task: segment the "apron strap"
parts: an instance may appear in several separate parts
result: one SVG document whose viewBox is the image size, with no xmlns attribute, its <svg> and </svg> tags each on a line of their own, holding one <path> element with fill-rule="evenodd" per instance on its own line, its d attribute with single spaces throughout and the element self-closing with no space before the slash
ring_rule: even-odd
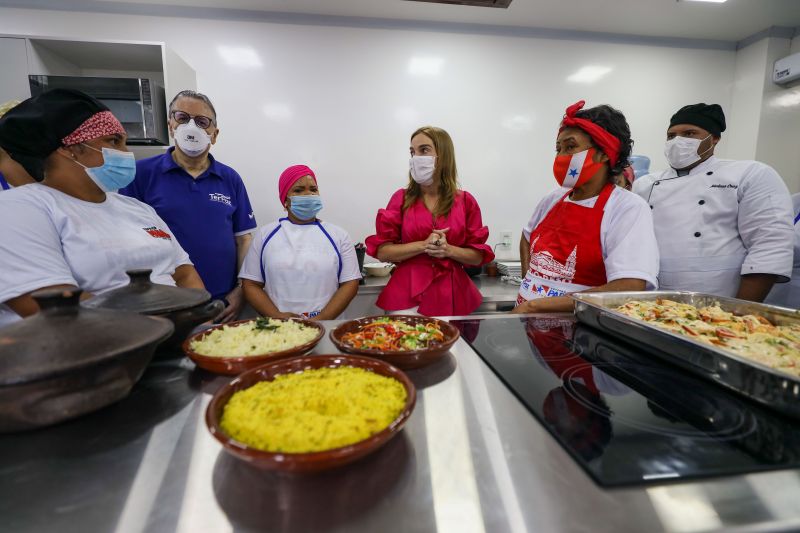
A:
<svg viewBox="0 0 800 533">
<path fill-rule="evenodd" d="M 264 261 L 263 257 L 264 251 L 267 245 L 272 238 L 282 227 L 281 222 L 289 218 L 281 218 L 278 225 L 265 239 L 261 247 L 260 258 L 260 266 L 262 278 L 266 284 L 266 278 Z M 329 234 L 324 228 L 318 220 L 314 223 L 323 233 L 331 244 L 337 256 L 338 262 L 337 282 L 340 279 L 343 268 L 343 263 L 341 255 L 333 240 Z"/>
<path fill-rule="evenodd" d="M 614 190 L 615 185 L 609 182 L 603 188 L 598 196 L 598 197 L 593 208 L 596 209 L 604 210 L 605 206 L 607 202 Z M 552 206 L 554 207 L 568 198 L 572 193 L 575 189 L 570 189 L 557 203 Z"/>
<path fill-rule="evenodd" d="M 594 207 L 596 209 L 604 210 L 605 206 L 607 203 L 616 186 L 611 183 L 607 183 L 599 195 Z"/>
<path fill-rule="evenodd" d="M 343 265 L 342 258 L 340 253 L 329 233 L 327 232 L 319 221 L 316 221 L 315 223 L 327 238 L 336 252 L 338 260 L 338 264 L 337 283 L 341 276 Z"/>
<path fill-rule="evenodd" d="M 281 223 L 283 219 L 279 219 L 278 226 L 267 236 L 263 242 L 259 256 L 260 260 L 260 268 L 263 282 L 266 284 L 265 266 L 263 256 L 265 248 L 268 243 L 272 238 L 282 227 Z"/>
<path fill-rule="evenodd" d="M 800 219 L 800 213 L 799 211 L 794 220 L 794 224 L 796 225 Z"/>
</svg>

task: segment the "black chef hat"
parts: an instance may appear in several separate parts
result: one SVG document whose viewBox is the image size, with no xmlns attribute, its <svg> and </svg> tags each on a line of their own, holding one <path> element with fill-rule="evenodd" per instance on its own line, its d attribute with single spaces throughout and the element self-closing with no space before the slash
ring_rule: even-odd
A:
<svg viewBox="0 0 800 533">
<path fill-rule="evenodd" d="M 726 123 L 724 114 L 720 105 L 716 104 L 712 104 L 698 103 L 699 104 L 688 105 L 683 107 L 671 117 L 670 126 L 671 127 L 677 124 L 690 124 L 698 126 L 704 129 L 713 135 L 718 137 L 726 128 Z"/>
<path fill-rule="evenodd" d="M 80 91 L 68 89 L 53 89 L 24 101 L 6 113 L 0 120 L 0 145 L 11 157 L 22 165 L 28 173 L 38 181 L 44 179 L 44 160 L 57 149 L 63 145 L 62 140 L 71 134 L 88 119 L 100 112 L 109 110 L 106 106 L 94 98 Z"/>
</svg>

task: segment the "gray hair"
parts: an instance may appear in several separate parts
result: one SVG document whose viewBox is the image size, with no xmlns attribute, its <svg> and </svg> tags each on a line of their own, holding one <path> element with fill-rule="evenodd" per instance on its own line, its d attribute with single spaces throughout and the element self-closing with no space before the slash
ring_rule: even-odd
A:
<svg viewBox="0 0 800 533">
<path fill-rule="evenodd" d="M 216 111 L 209 97 L 202 93 L 191 90 L 182 90 L 173 98 L 169 105 L 169 115 L 171 116 L 174 109 L 174 106 L 177 100 L 181 98 L 189 98 L 202 101 L 210 108 L 213 114 L 212 120 L 216 125 L 217 119 Z"/>
</svg>

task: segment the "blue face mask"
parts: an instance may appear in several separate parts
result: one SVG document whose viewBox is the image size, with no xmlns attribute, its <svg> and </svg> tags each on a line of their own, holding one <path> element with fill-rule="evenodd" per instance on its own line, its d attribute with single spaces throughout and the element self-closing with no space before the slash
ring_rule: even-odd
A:
<svg viewBox="0 0 800 533">
<path fill-rule="evenodd" d="M 75 162 L 82 166 L 89 177 L 105 192 L 115 191 L 128 185 L 134 180 L 136 173 L 136 164 L 134 155 L 130 152 L 126 152 L 104 147 L 100 150 L 84 143 L 83 145 L 91 149 L 102 153 L 104 161 L 103 165 L 99 167 L 87 167 L 76 161 Z"/>
<path fill-rule="evenodd" d="M 318 195 L 299 195 L 290 197 L 290 206 L 289 208 L 292 214 L 301 220 L 311 220 L 315 218 L 317 214 L 323 208 L 321 197 Z"/>
</svg>

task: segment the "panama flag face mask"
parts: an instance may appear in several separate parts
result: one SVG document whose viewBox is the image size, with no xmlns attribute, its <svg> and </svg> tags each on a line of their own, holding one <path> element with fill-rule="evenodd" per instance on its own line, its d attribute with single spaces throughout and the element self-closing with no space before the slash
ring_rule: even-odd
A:
<svg viewBox="0 0 800 533">
<path fill-rule="evenodd" d="M 594 161 L 595 148 L 590 148 L 586 150 L 572 155 L 560 155 L 556 156 L 553 166 L 554 177 L 559 184 L 563 187 L 572 189 L 581 186 L 594 176 L 604 163 L 598 163 Z"/>
</svg>

